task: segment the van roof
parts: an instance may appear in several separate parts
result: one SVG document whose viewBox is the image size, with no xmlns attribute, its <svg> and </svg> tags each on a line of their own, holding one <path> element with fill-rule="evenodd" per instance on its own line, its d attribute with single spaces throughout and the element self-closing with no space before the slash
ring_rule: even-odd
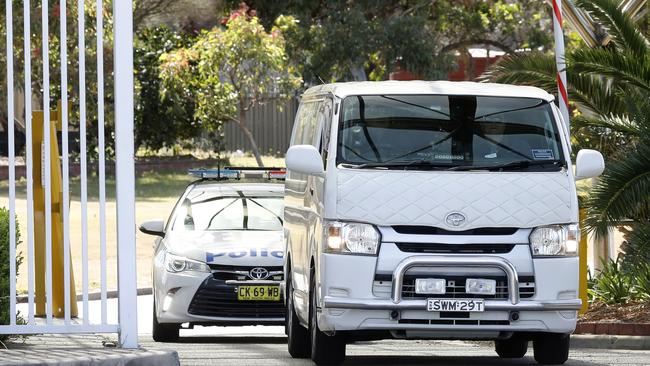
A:
<svg viewBox="0 0 650 366">
<path fill-rule="evenodd" d="M 366 81 L 364 82 L 349 82 L 326 84 L 309 88 L 302 96 L 306 97 L 330 93 L 342 98 L 351 95 L 375 95 L 398 94 L 422 94 L 445 95 L 465 95 L 533 98 L 541 99 L 549 102 L 554 100 L 554 96 L 539 88 L 528 86 L 520 86 L 504 84 L 468 82 L 436 81 Z"/>
</svg>

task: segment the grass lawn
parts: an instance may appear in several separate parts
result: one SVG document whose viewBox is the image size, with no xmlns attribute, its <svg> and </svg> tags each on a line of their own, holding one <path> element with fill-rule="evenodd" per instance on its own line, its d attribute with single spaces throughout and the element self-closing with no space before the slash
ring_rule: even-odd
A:
<svg viewBox="0 0 650 366">
<path fill-rule="evenodd" d="M 135 205 L 136 225 L 144 221 L 154 219 L 167 219 L 178 198 L 185 188 L 194 178 L 183 172 L 161 172 L 145 172 L 136 177 L 136 201 Z M 100 231 L 98 194 L 99 186 L 97 177 L 93 176 L 88 179 L 88 266 L 89 289 L 96 290 L 100 288 Z M 71 255 L 77 293 L 81 294 L 82 275 L 80 180 L 75 178 L 70 180 L 70 233 Z M 107 288 L 117 289 L 116 216 L 115 193 L 115 178 L 110 176 L 106 180 L 106 198 Z M 150 287 L 152 246 L 155 239 L 136 230 L 136 243 L 138 287 Z M 16 211 L 21 233 L 21 241 L 17 250 L 27 257 L 27 222 L 26 181 L 23 179 L 16 184 Z M 17 281 L 17 289 L 19 293 L 26 293 L 28 288 L 27 275 L 27 263 L 26 258 L 19 270 Z M 247 166 L 255 166 L 255 160 L 250 157 L 234 157 L 230 159 L 230 165 Z M 0 181 L 0 206 L 8 207 L 8 181 Z M 265 157 L 264 161 L 266 166 L 283 166 L 284 162 L 282 158 Z"/>
</svg>

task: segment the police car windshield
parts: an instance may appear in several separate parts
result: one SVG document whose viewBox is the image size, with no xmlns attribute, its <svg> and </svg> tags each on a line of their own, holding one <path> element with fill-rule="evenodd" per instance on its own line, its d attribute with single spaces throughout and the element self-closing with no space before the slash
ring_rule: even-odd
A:
<svg viewBox="0 0 650 366">
<path fill-rule="evenodd" d="M 172 226 L 172 231 L 233 231 L 237 230 L 276 231 L 282 230 L 283 200 L 281 196 L 245 196 L 241 193 L 237 196 L 206 197 L 199 195 L 192 199 L 186 198 L 178 207 Z"/>
<path fill-rule="evenodd" d="M 366 96 L 349 96 L 344 99 L 339 125 L 337 163 L 352 168 L 439 170 L 459 167 L 466 170 L 508 166 L 509 171 L 515 170 L 538 171 L 559 170 L 565 165 L 561 146 L 560 131 L 556 125 L 550 104 L 544 100 L 532 98 L 464 96 L 444 95 L 370 95 Z M 521 161 L 536 162 L 531 164 L 512 164 Z"/>
</svg>

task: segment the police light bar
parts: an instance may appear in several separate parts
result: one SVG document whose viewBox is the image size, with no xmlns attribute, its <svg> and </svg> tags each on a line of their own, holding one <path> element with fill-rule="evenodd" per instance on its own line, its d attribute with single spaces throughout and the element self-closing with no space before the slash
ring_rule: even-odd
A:
<svg viewBox="0 0 650 366">
<path fill-rule="evenodd" d="M 286 176 L 286 169 L 273 167 L 271 168 L 236 167 L 235 167 L 227 167 L 223 169 L 192 169 L 188 171 L 189 174 L 196 176 L 202 179 L 218 179 L 223 180 L 234 179 L 238 180 L 246 178 L 251 179 L 285 180 Z"/>
<path fill-rule="evenodd" d="M 196 176 L 202 179 L 240 179 L 241 177 L 239 171 L 226 169 L 188 169 L 188 174 Z"/>
</svg>

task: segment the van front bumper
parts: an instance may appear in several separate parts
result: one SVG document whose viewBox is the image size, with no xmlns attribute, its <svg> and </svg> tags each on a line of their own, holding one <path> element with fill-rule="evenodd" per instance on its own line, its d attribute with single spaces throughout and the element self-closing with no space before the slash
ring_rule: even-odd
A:
<svg viewBox="0 0 650 366">
<path fill-rule="evenodd" d="M 546 332 L 569 333 L 575 329 L 577 312 L 583 303 L 579 298 L 537 298 L 521 300 L 519 296 L 519 281 L 516 269 L 507 259 L 495 256 L 450 255 L 417 255 L 403 258 L 393 271 L 391 296 L 388 298 L 353 296 L 368 291 L 347 291 L 339 295 L 332 288 L 340 287 L 339 277 L 325 279 L 318 317 L 319 327 L 325 331 L 381 330 L 402 331 L 429 331 L 432 338 L 465 338 L 472 336 L 494 338 L 501 332 Z M 484 299 L 484 312 L 469 312 L 469 318 L 454 320 L 452 324 L 446 324 L 438 313 L 427 311 L 427 298 L 402 299 L 402 285 L 406 272 L 413 267 L 495 268 L 506 274 L 508 289 L 508 299 Z M 570 276 L 573 269 L 560 258 L 560 262 L 541 262 L 535 277 L 542 282 L 551 274 Z M 349 264 L 347 258 L 330 257 L 328 266 L 336 264 L 341 271 Z M 417 334 L 422 337 L 429 336 L 423 333 Z M 512 316 L 516 311 L 517 316 L 514 320 Z"/>
<path fill-rule="evenodd" d="M 324 296 L 324 308 L 351 309 L 384 310 L 427 310 L 427 301 L 423 299 L 413 300 L 404 300 L 398 303 L 388 300 L 366 299 L 353 299 Z M 576 311 L 581 308 L 582 302 L 579 298 L 570 300 L 530 301 L 523 301 L 516 304 L 512 304 L 505 301 L 489 300 L 484 301 L 485 311 Z"/>
<path fill-rule="evenodd" d="M 580 310 L 582 303 L 581 299 L 538 301 L 521 301 L 519 295 L 519 282 L 517 272 L 513 265 L 508 260 L 497 257 L 464 256 L 412 256 L 401 261 L 393 273 L 392 296 L 391 300 L 381 300 L 345 299 L 328 296 L 324 296 L 324 307 L 329 308 L 352 309 L 385 310 L 427 310 L 427 299 L 403 300 L 401 296 L 402 286 L 405 273 L 411 268 L 420 266 L 437 267 L 450 266 L 473 267 L 491 267 L 500 269 L 507 275 L 509 294 L 509 301 L 497 300 L 488 300 L 484 301 L 486 311 L 549 311 Z"/>
</svg>

